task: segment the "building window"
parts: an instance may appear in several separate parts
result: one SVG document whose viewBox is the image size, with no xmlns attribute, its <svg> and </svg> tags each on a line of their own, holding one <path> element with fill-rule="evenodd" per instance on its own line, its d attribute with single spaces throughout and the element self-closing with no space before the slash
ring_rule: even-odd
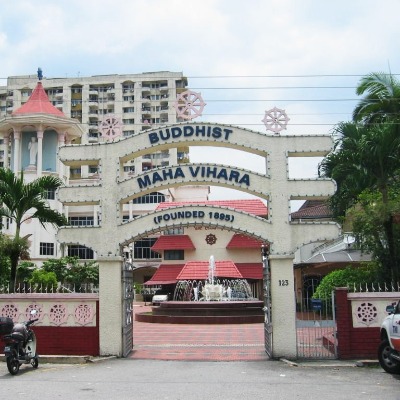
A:
<svg viewBox="0 0 400 400">
<path fill-rule="evenodd" d="M 74 217 L 70 217 L 69 216 L 68 221 L 71 226 L 93 226 L 94 224 L 94 217 L 92 216 L 75 216 Z"/>
<path fill-rule="evenodd" d="M 124 172 L 129 173 L 134 173 L 135 171 L 135 166 L 133 165 L 129 165 L 131 166 L 124 166 Z"/>
<path fill-rule="evenodd" d="M 156 259 L 161 258 L 160 254 L 153 251 L 151 249 L 157 239 L 155 238 L 148 238 L 144 239 L 138 240 L 134 242 L 134 259 Z"/>
<path fill-rule="evenodd" d="M 73 257 L 77 257 L 80 259 L 94 259 L 94 254 L 93 250 L 85 246 L 77 245 L 69 245 L 68 248 L 68 256 Z"/>
<path fill-rule="evenodd" d="M 163 202 L 165 201 L 165 197 L 166 196 L 161 193 L 155 192 L 153 192 L 146 195 L 133 199 L 133 204 L 151 204 Z"/>
<path fill-rule="evenodd" d="M 123 113 L 133 113 L 134 111 L 134 107 L 124 107 L 123 109 Z"/>
<path fill-rule="evenodd" d="M 50 200 L 55 200 L 55 189 L 48 189 L 45 193 L 45 199 Z"/>
<path fill-rule="evenodd" d="M 184 250 L 165 250 L 164 253 L 164 260 L 184 260 Z"/>
<path fill-rule="evenodd" d="M 40 255 L 54 255 L 54 243 L 52 243 L 40 242 Z"/>
</svg>

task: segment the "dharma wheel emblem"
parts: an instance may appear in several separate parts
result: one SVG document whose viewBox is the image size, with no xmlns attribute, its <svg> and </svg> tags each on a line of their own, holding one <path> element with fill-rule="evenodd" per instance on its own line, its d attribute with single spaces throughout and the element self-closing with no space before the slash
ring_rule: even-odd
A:
<svg viewBox="0 0 400 400">
<path fill-rule="evenodd" d="M 112 140 L 117 137 L 122 136 L 122 131 L 123 125 L 120 120 L 119 118 L 118 118 L 114 115 L 109 114 L 100 122 L 99 127 L 99 129 L 101 136 L 105 138 L 105 140 L 109 141 Z"/>
<path fill-rule="evenodd" d="M 195 92 L 190 90 L 187 90 L 178 95 L 176 100 L 174 104 L 174 108 L 176 109 L 177 116 L 184 119 L 189 120 L 193 119 L 201 115 L 205 105 L 207 104 L 203 100 L 200 93 Z"/>
<path fill-rule="evenodd" d="M 278 134 L 283 130 L 286 129 L 287 124 L 290 119 L 288 117 L 284 110 L 273 107 L 275 108 L 265 111 L 265 118 L 261 121 L 265 123 L 266 129 Z"/>
<path fill-rule="evenodd" d="M 207 244 L 212 245 L 216 243 L 217 239 L 217 237 L 213 234 L 209 234 L 207 235 L 205 240 Z"/>
</svg>

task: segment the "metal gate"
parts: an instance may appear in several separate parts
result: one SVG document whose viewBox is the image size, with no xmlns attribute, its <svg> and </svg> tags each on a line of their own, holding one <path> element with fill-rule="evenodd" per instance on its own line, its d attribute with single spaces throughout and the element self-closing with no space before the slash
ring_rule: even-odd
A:
<svg viewBox="0 0 400 400">
<path fill-rule="evenodd" d="M 305 295 L 296 299 L 297 306 L 296 321 L 297 345 L 297 357 L 305 359 L 332 359 L 337 358 L 336 324 L 335 311 L 335 304 L 334 293 L 332 293 L 332 301 L 324 301 L 317 299 L 313 299 Z"/>
<path fill-rule="evenodd" d="M 268 250 L 266 246 L 262 245 L 263 276 L 264 302 L 264 311 L 265 315 L 264 326 L 265 351 L 270 358 L 272 358 L 272 338 L 273 332 L 271 316 L 271 278 L 269 265 L 268 254 Z"/>
<path fill-rule="evenodd" d="M 132 269 L 131 264 L 125 262 L 123 265 L 122 276 L 122 293 L 123 297 L 122 302 L 122 307 L 123 313 L 122 320 L 123 324 L 122 329 L 122 356 L 126 358 L 132 350 L 133 346 L 133 304 L 134 296 L 133 277 L 133 273 Z"/>
</svg>

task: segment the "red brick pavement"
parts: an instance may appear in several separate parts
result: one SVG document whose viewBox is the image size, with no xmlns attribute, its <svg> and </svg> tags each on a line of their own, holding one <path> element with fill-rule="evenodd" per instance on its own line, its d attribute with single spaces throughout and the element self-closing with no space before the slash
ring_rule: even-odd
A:
<svg viewBox="0 0 400 400">
<path fill-rule="evenodd" d="M 264 349 L 264 332 L 263 324 L 205 325 L 168 324 L 146 323 L 134 321 L 133 328 L 133 350 L 130 357 L 134 359 L 181 360 L 202 361 L 264 361 L 269 359 Z M 151 307 L 136 303 L 134 307 L 134 313 L 151 311 Z"/>
</svg>

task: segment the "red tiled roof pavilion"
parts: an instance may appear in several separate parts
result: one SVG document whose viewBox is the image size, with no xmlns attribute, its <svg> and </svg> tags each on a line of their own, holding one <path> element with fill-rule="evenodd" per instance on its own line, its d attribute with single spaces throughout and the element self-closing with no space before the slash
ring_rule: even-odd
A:
<svg viewBox="0 0 400 400">
<path fill-rule="evenodd" d="M 63 117 L 65 117 L 64 113 L 51 104 L 41 82 L 39 81 L 36 86 L 27 102 L 20 107 L 12 113 L 12 116 L 15 116 L 27 114 L 45 114 Z"/>
</svg>

